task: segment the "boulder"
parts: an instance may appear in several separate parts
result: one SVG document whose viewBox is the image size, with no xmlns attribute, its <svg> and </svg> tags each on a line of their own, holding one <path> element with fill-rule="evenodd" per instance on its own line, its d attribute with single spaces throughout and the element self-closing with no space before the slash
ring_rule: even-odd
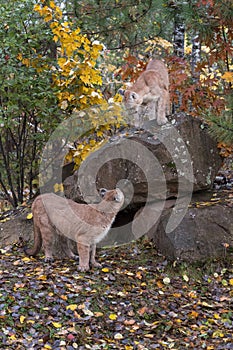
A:
<svg viewBox="0 0 233 350">
<path fill-rule="evenodd" d="M 179 260 L 191 262 L 205 261 L 209 259 L 220 258 L 226 258 L 228 251 L 228 247 L 233 246 L 233 207 L 218 205 L 216 205 L 200 208 L 189 208 L 181 223 L 171 232 L 166 232 L 166 225 L 171 213 L 171 209 L 165 210 L 162 215 L 158 223 L 148 231 L 148 235 L 155 242 L 156 248 L 170 260 Z"/>
<path fill-rule="evenodd" d="M 81 202 L 92 202 L 96 200 L 97 193 L 96 189 L 103 187 L 110 189 L 117 185 L 121 187 L 126 196 L 126 203 L 132 206 L 142 205 L 146 202 L 161 199 L 173 198 L 182 195 L 189 195 L 193 192 L 205 190 L 211 188 L 215 177 L 222 163 L 215 140 L 209 135 L 207 126 L 199 119 L 180 113 L 171 117 L 169 124 L 159 127 L 151 120 L 143 130 L 135 130 L 126 129 L 88 157 L 82 164 L 79 170 L 64 180 L 64 189 L 66 197 Z"/>
</svg>

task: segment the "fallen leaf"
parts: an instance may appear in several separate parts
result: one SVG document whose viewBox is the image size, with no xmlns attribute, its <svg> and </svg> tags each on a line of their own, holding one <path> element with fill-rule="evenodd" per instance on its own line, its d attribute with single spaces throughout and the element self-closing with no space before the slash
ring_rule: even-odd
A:
<svg viewBox="0 0 233 350">
<path fill-rule="evenodd" d="M 101 271 L 107 273 L 105 272 L 109 272 L 109 269 L 107 268 L 102 268 Z"/>
<path fill-rule="evenodd" d="M 148 308 L 145 306 L 141 308 L 138 310 L 138 312 L 142 317 L 148 310 Z"/>
<path fill-rule="evenodd" d="M 66 309 L 69 310 L 73 311 L 77 309 L 78 307 L 79 306 L 75 304 L 71 304 L 67 306 Z"/>
<path fill-rule="evenodd" d="M 109 317 L 109 319 L 114 320 L 118 319 L 117 318 L 117 315 L 115 314 L 110 314 Z"/>
<path fill-rule="evenodd" d="M 26 317 L 24 316 L 20 316 L 20 323 L 23 324 Z"/>
<path fill-rule="evenodd" d="M 52 322 L 53 326 L 56 328 L 61 328 L 62 326 L 62 324 L 57 322 Z"/>
</svg>

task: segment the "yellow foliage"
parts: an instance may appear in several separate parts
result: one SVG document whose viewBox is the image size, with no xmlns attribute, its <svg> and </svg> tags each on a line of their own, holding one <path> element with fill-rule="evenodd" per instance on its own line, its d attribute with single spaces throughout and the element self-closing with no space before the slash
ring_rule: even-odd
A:
<svg viewBox="0 0 233 350">
<path fill-rule="evenodd" d="M 103 98 L 101 92 L 96 90 L 96 86 L 101 85 L 102 81 L 100 71 L 95 68 L 96 62 L 103 48 L 99 42 L 95 41 L 91 42 L 86 36 L 81 33 L 80 28 L 73 28 L 73 23 L 68 21 L 62 21 L 63 15 L 60 7 L 56 5 L 54 1 L 48 1 L 45 5 L 43 0 L 39 0 L 33 9 L 43 17 L 45 22 L 50 22 L 49 25 L 53 35 L 53 40 L 57 43 L 58 47 L 59 56 L 57 60 L 57 67 L 52 67 L 53 73 L 52 77 L 53 81 L 52 85 L 59 88 L 57 95 L 59 106 L 63 109 L 71 113 L 73 109 L 85 109 L 91 105 L 103 103 Z M 36 68 L 37 72 L 49 68 L 39 62 L 33 61 L 33 62 L 19 54 L 18 59 L 24 64 L 28 66 L 32 66 Z"/>
<path fill-rule="evenodd" d="M 229 83 L 233 83 L 233 72 L 227 71 L 229 72 L 225 72 L 222 76 L 221 78 L 225 80 L 225 81 Z"/>
<path fill-rule="evenodd" d="M 33 214 L 31 213 L 30 212 L 27 216 L 28 221 L 29 220 L 33 218 Z"/>
<path fill-rule="evenodd" d="M 72 113 L 77 111 L 84 110 L 94 105 L 104 105 L 105 101 L 99 88 L 102 84 L 102 79 L 100 70 L 96 68 L 96 63 L 103 49 L 103 45 L 97 41 L 90 41 L 86 36 L 82 34 L 80 28 L 74 27 L 73 23 L 64 19 L 61 8 L 57 6 L 54 0 L 48 1 L 38 0 L 38 3 L 34 6 L 34 10 L 41 15 L 46 23 L 47 21 L 53 35 L 53 39 L 57 46 L 58 57 L 55 65 L 49 66 L 40 55 L 34 52 L 33 57 L 24 57 L 20 52 L 18 58 L 24 65 L 34 67 L 38 73 L 44 70 L 52 71 L 52 87 L 57 88 L 58 92 L 56 93 L 58 104 L 63 111 L 66 111 L 68 116 Z M 84 159 L 92 152 L 100 147 L 106 140 L 110 131 L 120 126 L 122 121 L 121 111 L 116 107 L 109 111 L 106 104 L 106 113 L 104 107 L 99 113 L 91 112 L 89 116 L 93 129 L 93 134 L 87 138 L 77 150 L 70 150 L 67 155 L 65 161 L 67 162 L 74 161 L 76 169 Z M 57 183 L 54 189 L 55 191 L 62 190 Z"/>
</svg>

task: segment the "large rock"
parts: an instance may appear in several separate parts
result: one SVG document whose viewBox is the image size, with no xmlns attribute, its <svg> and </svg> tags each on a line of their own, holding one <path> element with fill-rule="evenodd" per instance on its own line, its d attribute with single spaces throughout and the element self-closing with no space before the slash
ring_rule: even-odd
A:
<svg viewBox="0 0 233 350">
<path fill-rule="evenodd" d="M 91 202 L 96 200 L 96 188 L 106 187 L 110 189 L 115 187 L 119 181 L 124 179 L 120 185 L 125 193 L 128 203 L 133 206 L 141 205 L 147 201 L 176 197 L 180 195 L 185 195 L 210 188 L 222 162 L 215 140 L 209 134 L 207 128 L 199 119 L 183 114 L 173 115 L 169 124 L 159 128 L 151 122 L 145 130 L 139 131 L 126 130 L 88 157 L 80 169 L 64 181 L 64 190 L 67 197 L 80 202 L 84 201 Z"/>
<path fill-rule="evenodd" d="M 190 262 L 205 261 L 209 259 L 220 258 L 225 258 L 228 254 L 228 245 L 232 247 L 233 245 L 233 207 L 229 207 L 221 205 L 213 205 L 213 206 L 201 208 L 189 208 L 181 223 L 170 233 L 166 233 L 166 225 L 172 210 L 165 210 L 159 222 L 154 227 L 149 230 L 148 234 L 154 241 L 158 250 L 170 260 L 180 260 Z"/>
</svg>

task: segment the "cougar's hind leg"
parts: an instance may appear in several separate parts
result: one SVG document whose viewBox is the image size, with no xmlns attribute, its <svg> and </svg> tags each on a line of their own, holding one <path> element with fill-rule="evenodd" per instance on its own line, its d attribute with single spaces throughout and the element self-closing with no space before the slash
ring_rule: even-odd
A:
<svg viewBox="0 0 233 350">
<path fill-rule="evenodd" d="M 53 261 L 53 251 L 54 235 L 54 231 L 53 227 L 49 224 L 42 227 L 41 228 L 41 234 L 43 238 L 43 247 L 45 255 L 45 262 L 49 262 Z"/>
</svg>

